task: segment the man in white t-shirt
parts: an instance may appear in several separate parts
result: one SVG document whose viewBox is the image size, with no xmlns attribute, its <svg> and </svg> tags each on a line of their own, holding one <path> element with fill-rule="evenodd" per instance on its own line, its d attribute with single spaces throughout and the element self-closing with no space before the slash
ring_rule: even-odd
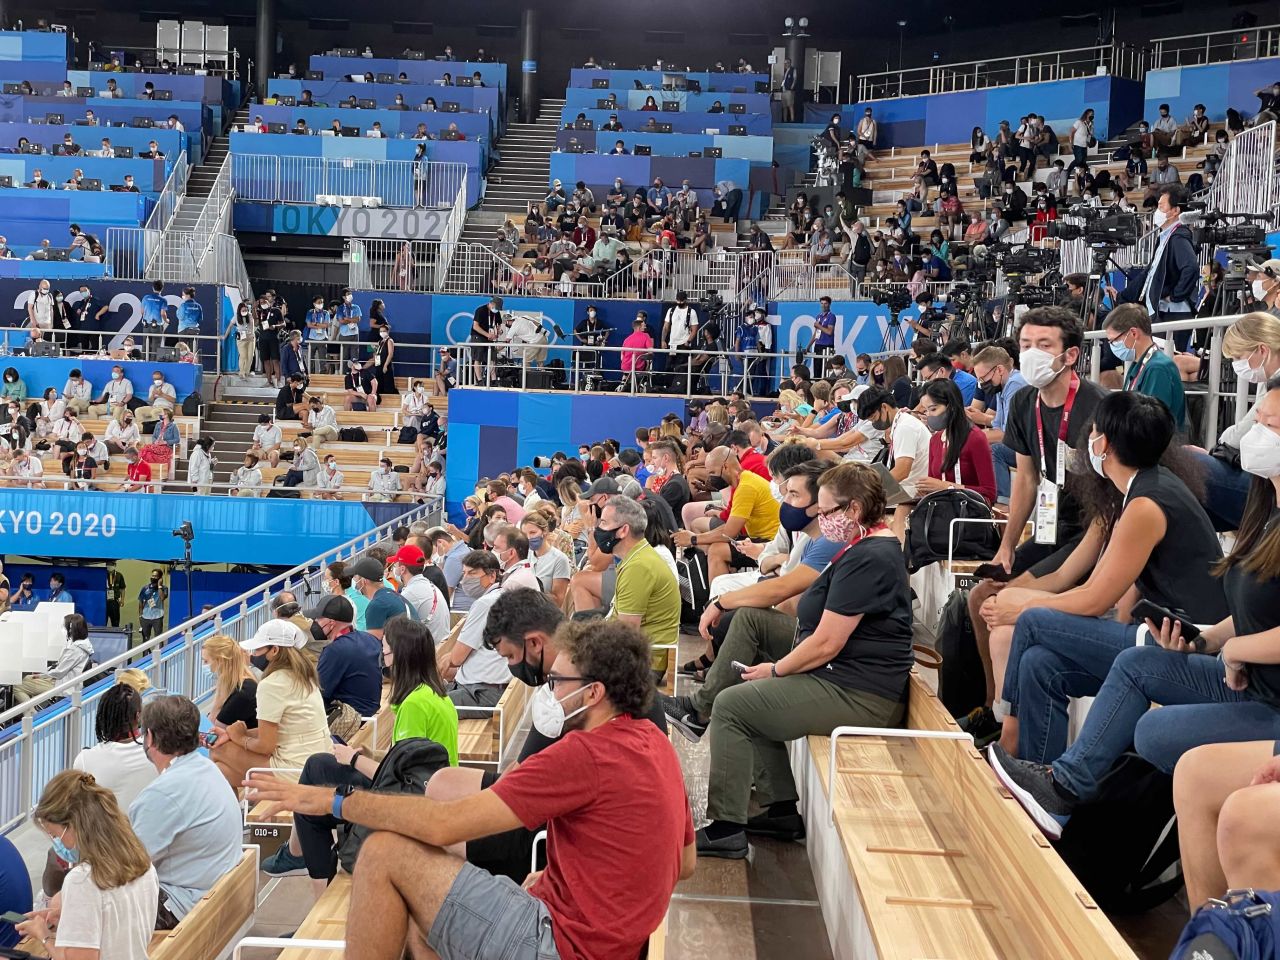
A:
<svg viewBox="0 0 1280 960">
<path fill-rule="evenodd" d="M 669 351 L 667 367 L 671 377 L 676 380 L 679 370 L 688 366 L 689 358 L 686 352 L 694 347 L 699 324 L 697 311 L 688 301 L 685 291 L 678 291 L 676 297 L 676 304 L 668 310 L 664 318 L 660 342 L 661 349 Z"/>
<path fill-rule="evenodd" d="M 38 327 L 47 333 L 53 329 L 53 311 L 54 303 L 48 279 L 41 279 L 29 298 L 27 304 L 28 319 L 32 327 Z"/>
<path fill-rule="evenodd" d="M 269 414 L 260 414 L 258 424 L 254 429 L 251 446 L 248 451 L 260 459 L 267 459 L 273 467 L 278 466 L 280 447 L 282 443 L 282 432 L 280 427 L 274 422 Z"/>
<path fill-rule="evenodd" d="M 40 460 L 22 448 L 14 451 L 10 469 L 10 473 L 14 480 L 13 486 L 33 488 L 43 488 L 43 466 Z"/>
<path fill-rule="evenodd" d="M 512 677 L 505 657 L 485 647 L 482 639 L 489 611 L 501 592 L 499 562 L 493 554 L 486 551 L 475 550 L 467 554 L 462 561 L 462 576 L 456 589 L 473 599 L 456 642 L 451 649 L 437 658 L 441 675 L 448 685 L 448 697 L 459 709 L 460 719 L 490 716 L 488 712 L 468 711 L 466 707 L 493 708 L 497 703 Z"/>
<path fill-rule="evenodd" d="M 99 741 L 95 746 L 81 750 L 72 763 L 73 768 L 93 775 L 98 783 L 113 792 L 121 809 L 126 810 L 142 790 L 156 778 L 158 774 L 137 737 L 142 705 L 140 693 L 127 685 L 118 683 L 103 694 L 98 704 L 96 730 Z"/>
<path fill-rule="evenodd" d="M 414 607 L 418 614 L 418 619 L 427 624 L 436 643 L 441 643 L 451 632 L 451 619 L 448 601 L 437 586 L 422 575 L 426 565 L 426 556 L 420 547 L 407 543 L 395 554 L 388 558 L 388 563 L 393 565 L 389 573 L 401 583 L 400 596 Z"/>
<path fill-rule="evenodd" d="M 892 392 L 880 387 L 871 387 L 858 399 L 858 412 L 860 419 L 870 421 L 875 429 L 883 431 L 890 450 L 886 465 L 907 494 L 913 498 L 917 496 L 916 483 L 927 475 L 930 431 L 909 411 L 899 409 Z"/>
</svg>

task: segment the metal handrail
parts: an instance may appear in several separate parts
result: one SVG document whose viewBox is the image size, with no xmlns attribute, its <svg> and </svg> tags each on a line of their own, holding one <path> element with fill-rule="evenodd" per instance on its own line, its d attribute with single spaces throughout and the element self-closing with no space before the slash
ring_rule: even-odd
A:
<svg viewBox="0 0 1280 960">
<path fill-rule="evenodd" d="M 1280 23 L 1260 26 L 1156 38 L 1150 41 L 1153 46 L 1151 69 L 1160 69 L 1228 61 L 1255 60 L 1280 55 Z M 1173 62 L 1166 62 L 1171 57 Z"/>
<path fill-rule="evenodd" d="M 164 230 L 177 209 L 182 197 L 185 193 L 190 169 L 185 152 L 180 153 L 148 219 L 143 225 L 144 229 Z"/>
</svg>

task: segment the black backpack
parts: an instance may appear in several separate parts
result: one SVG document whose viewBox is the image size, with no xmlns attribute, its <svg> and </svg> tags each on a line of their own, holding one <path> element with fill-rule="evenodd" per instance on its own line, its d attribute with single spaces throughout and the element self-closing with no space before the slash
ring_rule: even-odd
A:
<svg viewBox="0 0 1280 960">
<path fill-rule="evenodd" d="M 203 402 L 201 395 L 198 391 L 192 391 L 182 402 L 182 415 L 190 417 L 195 417 L 199 415 L 199 409 Z"/>
<path fill-rule="evenodd" d="M 397 444 L 413 444 L 416 440 L 419 432 L 417 428 L 407 425 L 400 429 L 397 440 Z"/>
<path fill-rule="evenodd" d="M 1099 783 L 1100 792 L 1094 800 L 1078 805 L 1054 847 L 1103 911 L 1125 913 L 1146 911 L 1173 897 L 1183 885 L 1171 776 L 1161 772 L 1135 753 L 1125 753 Z"/>
<path fill-rule="evenodd" d="M 676 559 L 677 577 L 681 598 L 681 623 L 687 625 L 694 625 L 698 624 L 710 598 L 708 563 L 706 554 L 693 547 L 688 547 Z"/>
<path fill-rule="evenodd" d="M 339 440 L 342 442 L 367 442 L 368 438 L 362 426 L 353 426 L 351 427 L 344 427 L 339 430 Z"/>
<path fill-rule="evenodd" d="M 909 572 L 914 572 L 934 562 L 947 559 L 948 554 L 948 539 L 951 534 L 952 521 L 958 519 L 991 521 L 991 509 L 981 495 L 969 489 L 943 489 L 926 496 L 911 510 L 905 548 Z M 999 544 L 996 525 L 989 523 L 966 523 L 955 525 L 952 559 L 989 560 L 995 555 Z"/>
<path fill-rule="evenodd" d="M 410 738 L 394 743 L 379 765 L 368 789 L 374 793 L 423 795 L 428 781 L 435 772 L 449 766 L 448 751 L 441 745 L 427 738 Z M 365 826 L 349 824 L 339 830 L 340 837 L 337 846 L 337 857 L 343 869 L 350 873 L 354 871 L 360 848 L 372 829 Z"/>
<path fill-rule="evenodd" d="M 956 718 L 963 717 L 973 709 L 984 704 L 986 693 L 985 673 L 978 651 L 973 625 L 968 610 L 968 590 L 956 588 L 945 602 L 940 613 L 936 634 L 936 649 L 942 660 L 939 670 L 938 695 L 945 708 Z"/>
</svg>

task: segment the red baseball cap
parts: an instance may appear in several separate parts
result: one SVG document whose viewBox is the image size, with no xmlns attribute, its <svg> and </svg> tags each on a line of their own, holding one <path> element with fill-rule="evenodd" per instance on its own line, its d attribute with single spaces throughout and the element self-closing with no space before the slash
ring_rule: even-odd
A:
<svg viewBox="0 0 1280 960">
<path fill-rule="evenodd" d="M 425 553 L 418 546 L 406 544 L 401 547 L 398 552 L 388 558 L 388 564 L 397 562 L 409 565 L 424 565 L 426 561 Z"/>
</svg>

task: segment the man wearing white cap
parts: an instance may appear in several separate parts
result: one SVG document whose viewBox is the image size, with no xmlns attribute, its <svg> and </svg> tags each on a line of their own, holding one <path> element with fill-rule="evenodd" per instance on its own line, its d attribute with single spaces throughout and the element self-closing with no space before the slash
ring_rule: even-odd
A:
<svg viewBox="0 0 1280 960">
<path fill-rule="evenodd" d="M 311 754 L 333 752 L 316 666 L 304 651 L 308 637 L 298 626 L 287 620 L 273 619 L 265 622 L 250 639 L 241 641 L 240 646 L 249 653 L 251 665 L 262 672 L 257 691 L 258 728 L 251 730 L 240 720 L 225 728 L 213 728 L 218 739 L 211 755 L 233 786 L 238 788 L 249 768 L 270 767 L 278 771 L 280 776 L 296 781 L 301 768 Z"/>
<path fill-rule="evenodd" d="M 1256 307 L 1280 319 L 1280 259 L 1270 259 L 1260 263 L 1250 263 L 1246 270 L 1253 299 L 1258 302 Z"/>
</svg>

